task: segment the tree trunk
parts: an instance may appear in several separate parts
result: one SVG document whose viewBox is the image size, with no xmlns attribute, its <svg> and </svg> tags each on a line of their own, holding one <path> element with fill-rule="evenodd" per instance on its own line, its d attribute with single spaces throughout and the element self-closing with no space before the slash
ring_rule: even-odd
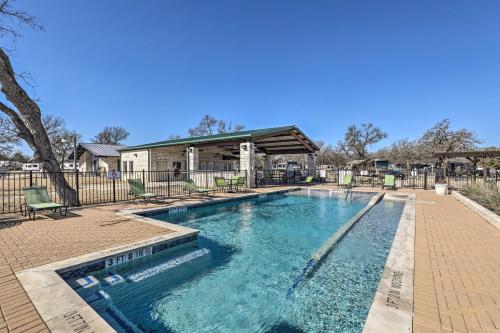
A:
<svg viewBox="0 0 500 333">
<path fill-rule="evenodd" d="M 67 182 L 53 153 L 49 138 L 42 122 L 41 116 L 41 112 L 35 101 L 31 99 L 22 87 L 17 82 L 15 73 L 12 67 L 8 56 L 3 49 L 0 48 L 0 78 L 1 92 L 5 95 L 6 99 L 14 105 L 18 112 L 4 104 L 0 102 L 0 110 L 8 116 L 19 132 L 19 136 L 28 144 L 33 151 L 37 159 L 42 162 L 44 167 L 48 172 L 51 183 L 59 196 L 60 200 L 71 206 L 77 205 L 76 192 Z"/>
</svg>

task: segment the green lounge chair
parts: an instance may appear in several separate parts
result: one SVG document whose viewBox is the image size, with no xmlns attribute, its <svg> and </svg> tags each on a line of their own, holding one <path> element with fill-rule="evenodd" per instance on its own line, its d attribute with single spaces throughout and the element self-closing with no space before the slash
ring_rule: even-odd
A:
<svg viewBox="0 0 500 333">
<path fill-rule="evenodd" d="M 211 195 L 214 196 L 216 191 L 217 190 L 213 190 L 204 188 L 200 188 L 196 185 L 192 179 L 187 179 L 185 182 L 185 188 L 188 192 L 190 194 L 195 193 L 193 194 L 197 194 L 201 196 L 207 196 Z"/>
<path fill-rule="evenodd" d="M 130 190 L 129 194 L 133 196 L 132 202 L 133 201 L 134 203 L 135 199 L 141 199 L 145 201 L 146 202 L 148 202 L 154 199 L 158 202 L 160 201 L 164 201 L 165 200 L 165 196 L 164 195 L 160 195 L 153 193 L 149 193 L 145 191 L 145 189 L 144 185 L 140 179 L 128 179 L 128 183 L 130 188 Z"/>
<path fill-rule="evenodd" d="M 224 177 L 214 177 L 215 185 L 217 189 L 223 192 L 227 189 L 227 186 L 226 181 Z"/>
<path fill-rule="evenodd" d="M 395 176 L 393 175 L 385 175 L 384 184 L 382 185 L 382 189 L 384 189 L 386 187 L 393 188 L 391 189 L 396 190 L 395 181 Z"/>
<path fill-rule="evenodd" d="M 314 177 L 312 176 L 308 176 L 301 184 L 305 185 L 309 185 L 313 183 L 314 179 Z"/>
<path fill-rule="evenodd" d="M 30 219 L 35 220 L 35 215 L 37 211 L 50 210 L 56 212 L 59 208 L 59 211 L 62 216 L 66 216 L 67 212 L 68 206 L 62 205 L 51 201 L 46 186 L 32 186 L 30 187 L 23 188 L 23 190 L 25 201 L 25 215 L 28 214 Z M 62 212 L 64 207 L 64 213 Z"/>
<path fill-rule="evenodd" d="M 352 175 L 350 174 L 345 174 L 343 177 L 343 184 L 340 185 L 346 186 L 347 189 L 352 188 Z"/>
</svg>

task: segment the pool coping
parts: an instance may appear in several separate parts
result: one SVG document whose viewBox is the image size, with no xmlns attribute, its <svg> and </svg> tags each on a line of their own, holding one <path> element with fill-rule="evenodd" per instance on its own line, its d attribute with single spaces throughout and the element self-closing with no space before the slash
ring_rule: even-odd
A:
<svg viewBox="0 0 500 333">
<path fill-rule="evenodd" d="M 363 333 L 382 332 L 412 332 L 413 328 L 414 274 L 415 246 L 416 197 L 416 193 L 408 193 L 408 197 L 387 259 L 381 279 L 363 329 Z"/>
<path fill-rule="evenodd" d="M 468 208 L 480 216 L 494 227 L 500 231 L 500 216 L 499 216 L 485 207 L 473 200 L 456 191 L 452 191 L 452 196 L 459 201 Z"/>
<path fill-rule="evenodd" d="M 102 250 L 24 270 L 14 273 L 21 285 L 51 332 L 77 332 L 81 333 L 90 332 L 116 332 L 91 306 L 76 293 L 74 289 L 58 274 L 90 265 L 112 257 L 123 256 L 128 253 L 157 245 L 165 244 L 182 239 L 189 239 L 198 235 L 198 230 L 163 221 L 139 215 L 139 213 L 158 211 L 163 211 L 173 208 L 194 207 L 217 204 L 230 201 L 237 201 L 259 196 L 301 190 L 300 186 L 263 193 L 250 193 L 241 195 L 237 197 L 221 198 L 215 198 L 205 202 L 172 204 L 146 209 L 123 209 L 116 212 L 116 214 L 138 221 L 166 229 L 174 232 L 159 236 Z"/>
<path fill-rule="evenodd" d="M 198 230 L 163 221 L 159 221 L 150 217 L 138 215 L 140 213 L 150 213 L 181 208 L 192 208 L 248 199 L 272 194 L 283 193 L 307 189 L 318 191 L 326 191 L 342 193 L 346 191 L 315 189 L 299 186 L 260 193 L 247 193 L 236 197 L 220 198 L 214 198 L 207 201 L 192 203 L 176 203 L 152 208 L 130 209 L 123 209 L 116 212 L 116 214 L 138 221 L 173 231 L 167 234 L 105 249 L 32 268 L 14 273 L 24 290 L 51 332 L 77 332 L 81 333 L 90 332 L 116 332 L 107 321 L 103 318 L 84 300 L 73 289 L 59 274 L 68 271 L 91 265 L 98 262 L 105 261 L 109 258 L 123 257 L 128 253 L 157 245 L 165 244 L 182 239 L 189 239 L 198 235 Z M 359 193 L 375 194 L 378 192 L 371 192 L 355 191 Z"/>
</svg>

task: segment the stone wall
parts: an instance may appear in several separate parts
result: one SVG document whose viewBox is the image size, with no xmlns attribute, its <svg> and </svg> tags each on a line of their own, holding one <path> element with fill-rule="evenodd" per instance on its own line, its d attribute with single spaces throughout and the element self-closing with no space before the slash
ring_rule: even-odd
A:
<svg viewBox="0 0 500 333">
<path fill-rule="evenodd" d="M 174 163 L 180 162 L 181 166 L 180 170 L 186 170 L 187 162 L 186 152 L 183 147 L 162 147 L 158 148 L 151 148 L 151 171 L 161 171 L 174 170 Z"/>
<path fill-rule="evenodd" d="M 98 161 L 98 166 L 100 171 L 104 171 L 107 172 L 113 170 L 119 170 L 122 166 L 118 167 L 118 165 L 120 161 L 119 157 L 100 157 Z"/>
<path fill-rule="evenodd" d="M 247 182 L 250 188 L 255 187 L 255 146 L 252 142 L 240 143 L 240 171 L 246 170 L 247 174 Z"/>
<path fill-rule="evenodd" d="M 149 154 L 148 150 L 144 149 L 145 150 L 126 151 L 121 153 L 121 171 L 124 171 L 123 165 L 125 161 L 127 164 L 127 170 L 129 170 L 128 166 L 130 161 L 133 161 L 133 165 L 134 171 L 141 171 L 143 170 L 148 171 L 149 169 L 148 160 L 149 162 Z"/>
</svg>

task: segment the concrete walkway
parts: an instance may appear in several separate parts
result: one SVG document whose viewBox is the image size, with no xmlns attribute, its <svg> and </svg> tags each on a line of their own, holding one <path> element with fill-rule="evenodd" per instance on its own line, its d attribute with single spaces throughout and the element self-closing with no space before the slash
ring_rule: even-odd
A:
<svg viewBox="0 0 500 333">
<path fill-rule="evenodd" d="M 500 231 L 485 221 L 478 215 L 467 208 L 451 196 L 438 196 L 430 191 L 417 191 L 416 224 L 416 236 L 414 302 L 414 333 L 451 332 L 500 332 Z"/>
</svg>

